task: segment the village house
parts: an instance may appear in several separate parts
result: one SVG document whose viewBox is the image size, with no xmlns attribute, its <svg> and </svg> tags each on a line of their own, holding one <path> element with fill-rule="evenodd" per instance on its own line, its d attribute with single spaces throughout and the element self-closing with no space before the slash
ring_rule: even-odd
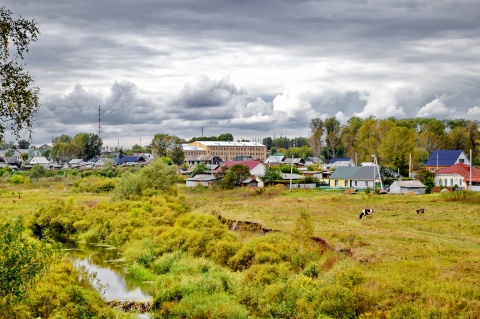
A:
<svg viewBox="0 0 480 319">
<path fill-rule="evenodd" d="M 339 167 L 331 174 L 329 182 L 329 186 L 333 188 L 356 188 L 363 189 L 367 187 L 373 188 L 376 187 L 380 187 L 380 176 L 378 166 L 355 166 L 351 167 Z"/>
<path fill-rule="evenodd" d="M 286 159 L 282 162 L 285 164 L 289 165 L 293 164 L 294 165 L 298 168 L 304 167 L 305 163 L 304 159 L 300 158 L 284 158 Z"/>
<path fill-rule="evenodd" d="M 285 156 L 282 154 L 273 154 L 275 155 L 270 155 L 264 162 L 264 163 L 270 165 L 268 166 L 275 165 L 282 165 L 284 160 L 285 160 Z"/>
<path fill-rule="evenodd" d="M 305 166 L 309 166 L 317 164 L 323 164 L 323 160 L 319 157 L 306 157 L 305 160 Z"/>
<path fill-rule="evenodd" d="M 144 157 L 140 156 L 124 156 L 124 157 L 117 159 L 116 158 L 117 165 L 122 166 L 134 166 L 140 164 L 144 164 L 146 160 L 145 159 Z"/>
<path fill-rule="evenodd" d="M 426 170 L 433 172 L 449 167 L 455 164 L 460 163 L 470 165 L 470 161 L 464 151 L 460 150 L 435 150 L 431 155 L 427 161 L 425 165 Z"/>
<path fill-rule="evenodd" d="M 69 168 L 76 169 L 83 168 L 87 166 L 87 163 L 82 159 L 72 159 L 67 163 L 68 167 Z"/>
<path fill-rule="evenodd" d="M 207 164 L 214 165 L 219 165 L 222 161 L 220 157 L 212 155 L 190 155 L 185 157 L 185 163 L 189 166 L 196 166 L 201 163 L 205 164 L 206 166 Z"/>
<path fill-rule="evenodd" d="M 219 168 L 217 168 L 215 172 L 218 172 L 222 169 L 220 168 L 225 166 L 229 168 L 234 165 L 239 164 L 246 165 L 249 169 L 249 171 L 252 176 L 261 176 L 265 175 L 265 170 L 266 168 L 264 164 L 260 161 L 225 161 L 224 163 L 223 161 Z"/>
<path fill-rule="evenodd" d="M 419 181 L 415 180 L 409 180 L 407 181 L 395 181 L 390 185 L 389 189 L 389 193 L 394 194 L 405 194 L 410 191 L 416 194 L 425 194 L 425 192 L 426 188 L 424 184 Z"/>
<path fill-rule="evenodd" d="M 44 157 L 33 157 L 30 161 L 30 165 L 34 166 L 36 165 L 40 165 L 44 167 L 45 169 L 49 169 L 51 164 L 49 160 Z"/>
<path fill-rule="evenodd" d="M 16 170 L 19 169 L 20 165 L 20 164 L 15 157 L 0 157 L 0 168 L 8 167 L 12 169 L 12 170 Z"/>
<path fill-rule="evenodd" d="M 198 174 L 193 177 L 186 179 L 186 186 L 188 187 L 203 186 L 207 187 L 209 186 L 213 186 L 213 185 L 215 181 L 215 176 L 212 174 Z"/>
<path fill-rule="evenodd" d="M 478 169 L 469 165 L 461 163 L 457 163 L 451 166 L 435 172 L 435 185 L 441 187 L 457 187 L 464 190 L 480 191 L 480 169 Z M 471 182 L 472 186 L 470 189 L 470 180 Z"/>
</svg>

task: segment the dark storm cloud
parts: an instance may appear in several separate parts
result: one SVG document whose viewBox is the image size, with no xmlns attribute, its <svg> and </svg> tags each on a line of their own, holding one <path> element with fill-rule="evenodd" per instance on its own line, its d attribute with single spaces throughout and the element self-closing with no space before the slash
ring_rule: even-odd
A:
<svg viewBox="0 0 480 319">
<path fill-rule="evenodd" d="M 210 79 L 207 75 L 200 75 L 194 82 L 186 83 L 178 97 L 172 104 L 176 104 L 184 106 L 188 108 L 198 108 L 219 107 L 224 106 L 236 97 L 241 96 L 246 94 L 246 91 L 242 88 L 238 89 L 235 85 L 230 82 L 228 78 L 223 78 L 219 80 Z"/>
</svg>

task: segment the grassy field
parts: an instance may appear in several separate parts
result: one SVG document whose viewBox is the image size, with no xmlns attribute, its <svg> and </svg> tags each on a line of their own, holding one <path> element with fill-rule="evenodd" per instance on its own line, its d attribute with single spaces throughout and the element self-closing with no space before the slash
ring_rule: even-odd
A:
<svg viewBox="0 0 480 319">
<path fill-rule="evenodd" d="M 192 189 L 180 186 L 179 191 L 191 213 L 221 216 L 232 220 L 257 222 L 267 228 L 287 233 L 292 231 L 302 208 L 310 212 L 314 229 L 314 235 L 325 240 L 336 259 L 348 259 L 355 263 L 355 267 L 365 274 L 365 281 L 359 291 L 367 291 L 372 300 L 374 311 L 361 314 L 360 318 L 480 318 L 480 205 L 457 201 L 449 201 L 440 194 L 410 196 L 406 195 L 346 194 L 339 192 L 312 190 L 299 190 L 291 191 L 281 188 L 275 188 L 259 190 L 243 189 L 224 191 L 198 188 Z M 64 199 L 81 206 L 92 207 L 100 203 L 105 206 L 109 201 L 108 194 L 73 193 L 70 187 L 64 190 L 63 183 L 53 184 L 37 184 L 33 182 L 27 186 L 15 186 L 0 184 L 1 219 L 6 220 L 18 215 L 29 216 L 41 207 L 48 205 L 58 199 Z M 359 220 L 360 211 L 366 208 L 374 208 L 374 216 Z M 260 235 L 252 234 L 239 234 L 245 243 Z M 417 208 L 425 208 L 425 214 L 415 214 Z M 401 304 L 421 310 L 412 312 Z"/>
<path fill-rule="evenodd" d="M 446 201 L 439 193 L 435 194 L 410 196 L 406 195 L 347 194 L 314 190 L 280 191 L 280 195 L 258 195 L 249 189 L 218 193 L 214 193 L 209 190 L 195 191 L 184 188 L 183 193 L 188 199 L 195 213 L 215 213 L 230 219 L 257 222 L 268 228 L 290 233 L 300 208 L 305 208 L 311 213 L 314 227 L 314 235 L 324 239 L 334 251 L 341 251 L 358 262 L 360 267 L 367 275 L 367 287 L 383 299 L 378 301 L 381 307 L 390 308 L 403 299 L 409 303 L 420 304 L 435 309 L 451 307 L 454 302 L 471 304 L 473 311 L 459 317 L 480 318 L 480 205 Z M 359 220 L 360 211 L 365 208 L 374 208 L 374 216 Z M 425 214 L 416 214 L 417 208 L 425 208 Z M 433 314 L 433 318 L 444 318 Z"/>
</svg>

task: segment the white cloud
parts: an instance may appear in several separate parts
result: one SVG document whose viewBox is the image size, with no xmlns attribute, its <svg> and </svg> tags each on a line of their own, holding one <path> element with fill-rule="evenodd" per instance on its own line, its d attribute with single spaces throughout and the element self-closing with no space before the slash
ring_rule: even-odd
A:
<svg viewBox="0 0 480 319">
<path fill-rule="evenodd" d="M 280 118 L 301 118 L 310 117 L 310 118 L 314 115 L 314 111 L 310 102 L 310 98 L 308 93 L 304 90 L 300 89 L 291 89 L 283 92 L 283 94 L 276 96 L 273 101 L 273 107 L 275 115 Z"/>
<path fill-rule="evenodd" d="M 397 106 L 397 99 L 395 95 L 391 92 L 386 90 L 379 89 L 366 93 L 360 94 L 360 99 L 365 100 L 366 104 L 361 112 L 354 114 L 356 116 L 363 118 L 367 117 L 372 116 L 379 118 L 383 118 L 392 117 L 402 118 L 407 117 L 402 107 Z"/>
<path fill-rule="evenodd" d="M 480 107 L 476 106 L 473 107 L 468 109 L 466 116 L 467 119 L 476 120 L 480 120 Z"/>
<path fill-rule="evenodd" d="M 416 116 L 419 117 L 441 117 L 449 115 L 454 113 L 454 110 L 450 110 L 447 106 L 446 107 L 442 101 L 444 97 L 440 97 L 433 100 L 429 103 L 424 106 L 417 112 Z"/>
</svg>

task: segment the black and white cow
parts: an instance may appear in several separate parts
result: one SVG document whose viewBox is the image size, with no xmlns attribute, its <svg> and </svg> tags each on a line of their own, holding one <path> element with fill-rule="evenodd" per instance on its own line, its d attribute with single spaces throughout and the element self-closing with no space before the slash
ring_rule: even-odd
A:
<svg viewBox="0 0 480 319">
<path fill-rule="evenodd" d="M 418 214 L 422 213 L 423 214 L 425 210 L 424 208 L 419 208 L 421 209 L 417 209 L 416 212 Z"/>
<path fill-rule="evenodd" d="M 369 215 L 373 215 L 373 209 L 369 208 L 362 210 L 361 214 L 360 214 L 359 218 L 362 219 L 367 216 Z"/>
</svg>

